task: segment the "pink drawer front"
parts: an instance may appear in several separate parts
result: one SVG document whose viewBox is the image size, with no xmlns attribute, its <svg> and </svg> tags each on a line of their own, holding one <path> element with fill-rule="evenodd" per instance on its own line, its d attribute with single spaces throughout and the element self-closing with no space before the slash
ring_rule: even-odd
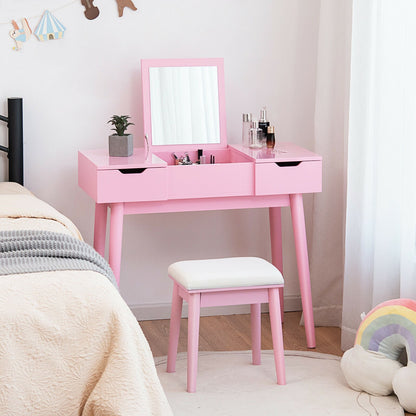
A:
<svg viewBox="0 0 416 416">
<path fill-rule="evenodd" d="M 100 203 L 107 202 L 129 202 L 142 201 L 163 200 L 167 198 L 167 183 L 166 168 L 149 168 L 145 169 L 124 169 L 124 173 L 119 170 L 101 170 L 97 171 L 97 191 L 96 202 Z"/>
<path fill-rule="evenodd" d="M 169 199 L 205 198 L 214 197 L 246 196 L 254 194 L 253 167 L 253 163 L 218 163 L 214 164 L 185 166 L 168 166 L 168 193 Z"/>
<path fill-rule="evenodd" d="M 256 164 L 255 169 L 255 191 L 256 195 L 288 194 L 301 193 L 322 192 L 322 161 L 301 161 L 303 162 L 293 162 L 277 164 L 278 163 L 268 163 Z"/>
</svg>

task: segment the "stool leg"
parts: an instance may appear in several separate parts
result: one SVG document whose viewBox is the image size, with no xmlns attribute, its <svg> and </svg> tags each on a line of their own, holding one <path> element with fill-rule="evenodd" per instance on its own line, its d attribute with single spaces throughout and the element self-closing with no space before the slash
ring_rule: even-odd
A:
<svg viewBox="0 0 416 416">
<path fill-rule="evenodd" d="M 284 321 L 284 287 L 280 287 L 282 288 L 279 288 L 279 294 L 280 306 L 281 316 L 282 324 Z"/>
<path fill-rule="evenodd" d="M 198 293 L 189 295 L 188 305 L 189 303 L 188 312 L 188 333 L 187 378 L 187 390 L 190 394 L 196 391 L 196 383 L 198 359 L 199 328 L 200 314 L 200 293 Z"/>
<path fill-rule="evenodd" d="M 277 379 L 277 384 L 283 385 L 286 384 L 285 374 L 284 353 L 283 337 L 281 315 L 280 305 L 279 292 L 278 288 L 270 288 L 269 291 L 269 310 L 271 326 L 273 345 L 274 354 L 276 371 Z"/>
<path fill-rule="evenodd" d="M 251 329 L 252 351 L 252 361 L 253 365 L 261 365 L 261 303 L 255 304 L 250 304 L 251 310 Z"/>
<path fill-rule="evenodd" d="M 180 332 L 181 313 L 182 311 L 183 299 L 179 296 L 178 289 L 178 285 L 174 281 L 172 300 L 171 313 L 169 335 L 169 343 L 167 361 L 167 372 L 175 372 L 179 336 Z"/>
</svg>

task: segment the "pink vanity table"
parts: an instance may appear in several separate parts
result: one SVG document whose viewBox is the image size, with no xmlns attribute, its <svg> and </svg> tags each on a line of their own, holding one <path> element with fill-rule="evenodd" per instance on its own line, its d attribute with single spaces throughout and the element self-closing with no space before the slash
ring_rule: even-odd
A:
<svg viewBox="0 0 416 416">
<path fill-rule="evenodd" d="M 281 207 L 289 206 L 291 210 L 307 343 L 310 348 L 315 347 L 315 336 L 302 194 L 320 192 L 322 185 L 322 157 L 291 143 L 278 143 L 273 152 L 263 149 L 252 149 L 236 145 L 228 145 L 225 136 L 225 122 L 223 76 L 223 61 L 218 59 L 205 60 L 142 61 L 144 113 L 144 127 L 149 139 L 149 148 L 135 148 L 133 156 L 122 158 L 109 157 L 107 149 L 80 151 L 78 157 L 78 169 L 79 185 L 95 200 L 94 248 L 104 256 L 107 216 L 107 209 L 110 208 L 109 262 L 119 282 L 120 274 L 123 221 L 124 215 L 137 214 L 253 208 L 269 208 L 272 261 L 282 272 L 283 268 L 281 233 Z M 152 134 L 152 113 L 149 74 L 149 67 L 188 67 L 207 65 L 215 68 L 218 85 L 219 107 L 219 126 L 220 136 L 216 143 L 157 144 Z M 200 147 L 209 162 L 211 154 L 215 156 L 215 164 L 187 165 L 176 165 L 171 153 L 182 154 L 187 151 L 192 161 L 196 159 Z"/>
</svg>

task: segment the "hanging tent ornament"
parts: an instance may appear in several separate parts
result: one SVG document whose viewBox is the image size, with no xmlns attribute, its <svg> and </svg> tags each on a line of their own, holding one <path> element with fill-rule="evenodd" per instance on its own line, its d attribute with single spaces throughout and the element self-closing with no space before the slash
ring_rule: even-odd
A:
<svg viewBox="0 0 416 416">
<path fill-rule="evenodd" d="M 46 10 L 43 14 L 34 32 L 39 41 L 45 41 L 50 40 L 61 39 L 63 36 L 66 29 L 56 18 L 52 13 Z"/>
<path fill-rule="evenodd" d="M 22 47 L 23 43 L 27 41 L 30 37 L 32 33 L 32 31 L 30 27 L 26 18 L 25 18 L 23 19 L 22 20 L 22 28 L 21 30 L 16 22 L 17 21 L 12 20 L 13 30 L 10 31 L 10 35 L 15 41 L 16 45 L 13 49 L 17 51 L 22 49 Z"/>
<path fill-rule="evenodd" d="M 124 16 L 123 15 L 124 8 L 127 7 L 135 11 L 137 9 L 131 0 L 116 0 L 118 5 L 119 18 L 120 17 Z"/>
<path fill-rule="evenodd" d="M 81 0 L 81 3 L 85 8 L 84 14 L 87 19 L 92 20 L 99 16 L 99 9 L 93 3 L 94 0 Z"/>
</svg>

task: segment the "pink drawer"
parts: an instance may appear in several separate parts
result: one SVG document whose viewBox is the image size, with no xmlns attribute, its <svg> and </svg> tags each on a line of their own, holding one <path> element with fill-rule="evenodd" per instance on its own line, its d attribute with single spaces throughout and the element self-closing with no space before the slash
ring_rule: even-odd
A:
<svg viewBox="0 0 416 416">
<path fill-rule="evenodd" d="M 255 169 L 255 195 L 291 194 L 298 193 L 304 193 L 321 192 L 322 188 L 322 161 L 316 161 L 286 162 L 278 163 L 266 163 L 256 164 Z"/>
<path fill-rule="evenodd" d="M 206 198 L 211 197 L 245 196 L 254 194 L 253 167 L 253 163 L 218 163 L 214 164 L 185 166 L 168 166 L 168 199 Z"/>
<path fill-rule="evenodd" d="M 145 168 L 147 169 L 97 170 L 97 189 L 96 202 L 100 203 L 107 202 L 127 202 L 163 200 L 167 198 L 167 181 L 166 168 Z"/>
</svg>

